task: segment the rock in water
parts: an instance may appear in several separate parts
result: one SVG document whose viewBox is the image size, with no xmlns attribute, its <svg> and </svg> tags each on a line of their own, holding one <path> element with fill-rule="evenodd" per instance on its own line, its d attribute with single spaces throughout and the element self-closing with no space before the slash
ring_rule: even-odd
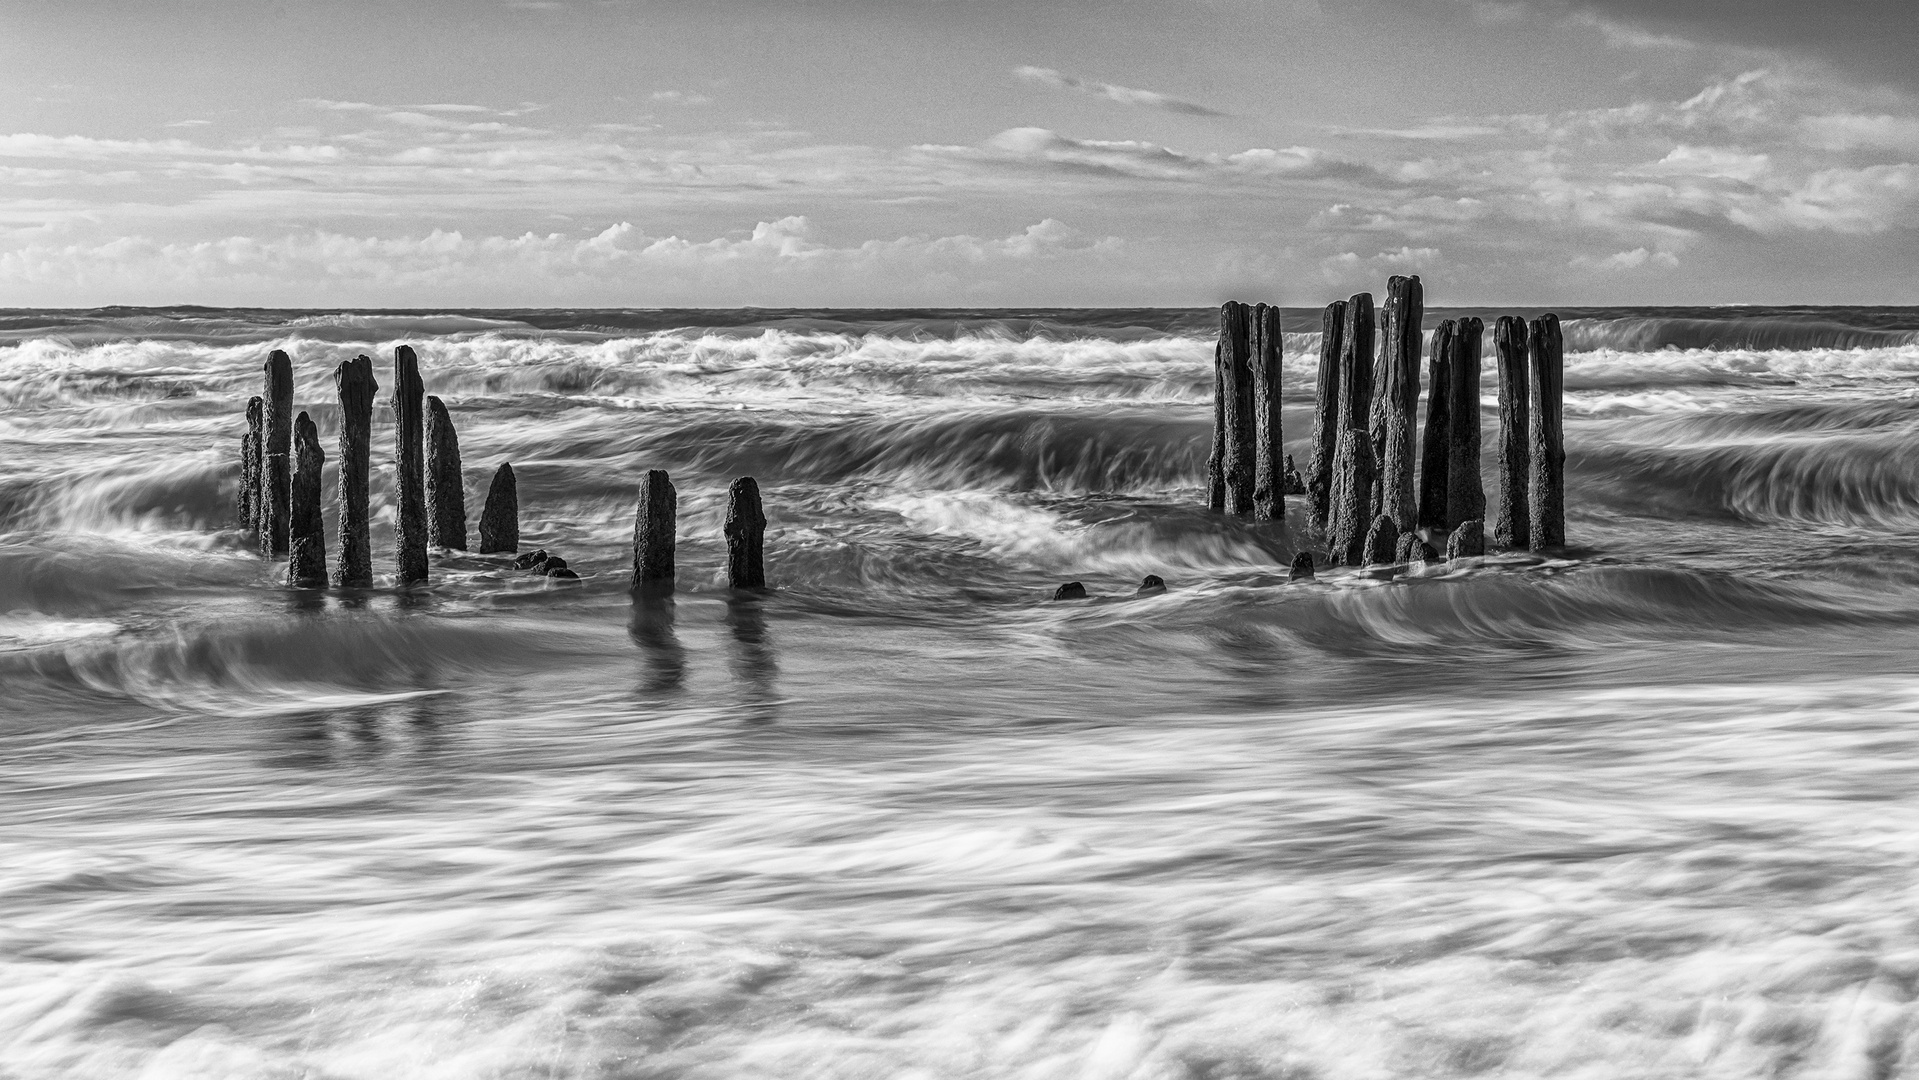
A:
<svg viewBox="0 0 1919 1080">
<path fill-rule="evenodd" d="M 427 548 L 428 534 L 424 494 L 424 449 L 423 384 L 419 374 L 417 357 L 410 347 L 402 345 L 395 348 L 394 365 L 395 383 L 391 400 L 396 422 L 396 582 L 402 587 L 426 581 L 428 576 Z"/>
<path fill-rule="evenodd" d="M 1443 530 L 1450 526 L 1446 515 L 1449 484 L 1449 459 L 1451 435 L 1451 370 L 1456 324 L 1454 320 L 1443 320 L 1436 329 L 1432 337 L 1428 366 L 1430 391 L 1421 449 L 1421 469 L 1419 479 L 1418 524 L 1420 528 Z"/>
<path fill-rule="evenodd" d="M 677 517 L 677 493 L 665 470 L 648 470 L 641 483 L 636 512 L 633 549 L 632 590 L 649 593 L 671 593 L 675 574 L 675 552 Z"/>
<path fill-rule="evenodd" d="M 1390 566 L 1395 562 L 1399 532 L 1393 520 L 1383 513 L 1374 518 L 1365 540 L 1364 565 L 1375 565 Z"/>
<path fill-rule="evenodd" d="M 1083 600 L 1088 598 L 1088 594 L 1082 583 L 1076 581 L 1063 584 L 1057 588 L 1053 594 L 1052 599 L 1058 601 Z"/>
<path fill-rule="evenodd" d="M 549 573 L 554 570 L 569 568 L 569 564 L 564 558 L 547 552 L 541 560 L 534 564 L 532 568 L 544 573 Z"/>
<path fill-rule="evenodd" d="M 1326 307 L 1322 320 L 1322 337 L 1316 386 L 1312 453 L 1305 479 L 1309 527 L 1322 530 L 1327 527 L 1338 437 L 1343 427 L 1341 420 L 1341 366 L 1343 325 L 1347 305 L 1346 301 L 1336 301 Z"/>
<path fill-rule="evenodd" d="M 1315 579 L 1314 558 L 1311 552 L 1302 551 L 1296 554 L 1292 562 L 1289 577 L 1289 582 L 1303 581 L 1310 581 Z"/>
<path fill-rule="evenodd" d="M 757 483 L 752 477 L 740 477 L 729 486 L 727 510 L 722 529 L 728 546 L 728 570 L 730 586 L 737 589 L 757 589 L 765 587 L 764 556 L 764 535 L 766 520 Z"/>
<path fill-rule="evenodd" d="M 456 432 L 444 403 L 438 396 L 427 396 L 426 401 L 426 459 L 425 492 L 430 543 L 447 549 L 463 551 L 467 549 L 466 513 L 460 452 Z"/>
<path fill-rule="evenodd" d="M 373 406 L 378 388 L 371 358 L 363 354 L 337 365 L 334 378 L 341 411 L 341 427 L 339 436 L 338 521 L 340 548 L 334 574 L 335 586 L 363 588 L 372 585 L 369 503 L 370 439 Z"/>
<path fill-rule="evenodd" d="M 562 564 L 561 566 L 551 566 L 545 571 L 545 575 L 548 579 L 566 581 L 575 581 L 579 580 L 578 574 Z"/>
<path fill-rule="evenodd" d="M 1451 382 L 1445 393 L 1449 400 L 1448 485 L 1446 499 L 1447 528 L 1472 519 L 1484 520 L 1486 504 L 1481 474 L 1481 413 L 1480 409 L 1481 355 L 1484 325 L 1477 317 L 1459 319 L 1452 343 Z"/>
<path fill-rule="evenodd" d="M 1504 316 L 1495 323 L 1495 342 L 1499 380 L 1499 416 L 1500 422 L 1499 469 L 1493 535 L 1494 544 L 1507 548 L 1525 548 L 1530 541 L 1531 527 L 1529 491 L 1530 475 L 1530 440 L 1528 410 L 1530 390 L 1527 323 L 1518 317 Z"/>
<path fill-rule="evenodd" d="M 1167 589 L 1164 581 L 1159 575 L 1147 574 L 1143 579 L 1136 592 L 1136 597 L 1143 597 L 1163 594 Z"/>
<path fill-rule="evenodd" d="M 498 468 L 489 486 L 479 526 L 479 552 L 484 553 L 513 553 L 517 551 L 519 538 L 516 478 L 510 463 L 502 463 Z"/>
<path fill-rule="evenodd" d="M 528 570 L 542 567 L 550 555 L 545 549 L 539 549 L 533 552 L 519 555 L 512 563 L 513 568 L 519 570 Z"/>
<path fill-rule="evenodd" d="M 264 396 L 261 494 L 262 546 L 271 555 L 287 555 L 290 541 L 290 515 L 291 451 L 293 418 L 293 382 L 290 359 L 284 351 L 273 350 L 264 366 L 266 392 Z"/>
<path fill-rule="evenodd" d="M 1460 523 L 1453 531 L 1448 540 L 1446 556 L 1449 560 L 1464 557 L 1484 556 L 1485 552 L 1485 540 L 1483 522 L 1477 518 Z"/>
<path fill-rule="evenodd" d="M 1531 381 L 1529 403 L 1531 529 L 1529 547 L 1534 550 L 1564 547 L 1563 344 L 1557 316 L 1549 312 L 1531 323 L 1528 340 L 1529 374 Z"/>
<path fill-rule="evenodd" d="M 297 415 L 294 426 L 295 465 L 290 488 L 290 557 L 288 571 L 288 584 L 300 588 L 318 588 L 327 584 L 327 572 L 323 517 L 321 508 L 323 471 L 325 456 L 319 442 L 316 426 L 305 411 Z"/>
</svg>

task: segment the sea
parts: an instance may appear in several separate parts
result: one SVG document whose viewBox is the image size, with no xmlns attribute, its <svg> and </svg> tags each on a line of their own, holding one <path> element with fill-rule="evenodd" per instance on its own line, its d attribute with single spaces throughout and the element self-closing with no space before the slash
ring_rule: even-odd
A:
<svg viewBox="0 0 1919 1080">
<path fill-rule="evenodd" d="M 1314 1080 L 1414 1077 L 1875 1079 L 1919 1074 L 1919 308 L 1564 308 L 1567 545 L 1371 575 L 1334 567 L 1289 584 L 1292 556 L 1325 547 L 1293 497 L 1283 522 L 1245 522 L 1206 509 L 1215 312 L 1204 310 L 303 311 L 202 308 L 0 311 L 0 1078 L 631 1078 Z M 373 437 L 374 589 L 294 590 L 240 529 L 235 508 L 244 408 L 272 348 L 293 357 L 297 400 L 337 460 L 334 366 L 364 352 L 382 384 Z M 406 344 L 457 426 L 472 518 L 499 463 L 517 472 L 523 547 L 563 555 L 578 582 L 514 570 L 504 556 L 435 551 L 427 586 L 393 588 L 393 350 Z M 646 469 L 667 469 L 679 492 L 677 596 L 637 605 L 628 591 L 637 486 Z M 768 590 L 730 591 L 721 528 L 729 482 L 744 475 L 765 494 Z M 1320 313 L 1283 312 L 1286 449 L 1307 462 Z M 1481 405 L 1487 490 L 1497 473 L 1496 365 L 1487 362 Z M 1433 309 L 1424 318 L 1522 316 L 1539 309 Z"/>
</svg>

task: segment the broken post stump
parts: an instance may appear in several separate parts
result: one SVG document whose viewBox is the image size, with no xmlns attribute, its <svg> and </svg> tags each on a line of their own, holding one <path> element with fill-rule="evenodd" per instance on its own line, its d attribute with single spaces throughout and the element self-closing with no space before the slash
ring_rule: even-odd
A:
<svg viewBox="0 0 1919 1080">
<path fill-rule="evenodd" d="M 1382 341 L 1379 366 L 1375 374 L 1371 430 L 1379 476 L 1374 497 L 1375 512 L 1390 517 L 1401 531 L 1415 528 L 1417 511 L 1414 486 L 1416 413 L 1420 391 L 1419 374 L 1422 341 L 1423 293 L 1419 277 L 1395 275 L 1389 279 L 1386 301 L 1380 313 Z"/>
<path fill-rule="evenodd" d="M 677 510 L 677 493 L 666 471 L 656 469 L 647 471 L 640 485 L 634 532 L 632 589 L 639 592 L 669 593 L 673 590 Z"/>
<path fill-rule="evenodd" d="M 1497 482 L 1493 542 L 1504 548 L 1524 548 L 1530 543 L 1531 522 L 1528 486 L 1530 481 L 1528 400 L 1530 393 L 1527 323 L 1517 316 L 1502 316 L 1495 324 L 1495 346 L 1499 378 L 1499 477 Z"/>
<path fill-rule="evenodd" d="M 1476 316 L 1459 319 L 1453 337 L 1450 370 L 1450 385 L 1444 392 L 1449 400 L 1450 444 L 1448 450 L 1446 510 L 1447 527 L 1452 528 L 1468 520 L 1484 520 L 1486 506 L 1481 473 L 1481 430 L 1480 407 L 1481 357 L 1484 325 Z"/>
<path fill-rule="evenodd" d="M 1363 429 L 1355 426 L 1342 434 L 1338 454 L 1339 469 L 1334 478 L 1332 494 L 1332 517 L 1328 528 L 1329 560 L 1336 565 L 1358 566 L 1363 564 L 1372 488 L 1375 475 L 1369 434 Z"/>
<path fill-rule="evenodd" d="M 428 395 L 425 433 L 426 451 L 425 493 L 429 544 L 447 549 L 463 551 L 467 549 L 466 513 L 460 452 L 457 434 L 442 399 Z"/>
<path fill-rule="evenodd" d="M 1310 581 L 1315 579 L 1314 559 L 1310 551 L 1303 551 L 1296 554 L 1292 562 L 1288 578 L 1289 583 L 1299 581 Z"/>
<path fill-rule="evenodd" d="M 1057 587 L 1052 596 L 1053 601 L 1064 601 L 1083 600 L 1088 598 L 1087 591 L 1081 582 L 1075 581 L 1063 584 Z"/>
<path fill-rule="evenodd" d="M 369 508 L 370 440 L 373 407 L 378 388 L 370 356 L 360 355 L 337 366 L 334 378 L 341 411 L 339 442 L 338 501 L 339 554 L 332 581 L 339 587 L 369 587 L 372 583 L 372 569 Z"/>
<path fill-rule="evenodd" d="M 1246 516 L 1252 513 L 1256 463 L 1254 393 L 1251 350 L 1251 309 L 1245 304 L 1229 300 L 1221 307 L 1218 351 L 1219 383 L 1224 392 L 1219 412 L 1224 424 L 1220 473 L 1224 491 L 1224 509 L 1231 514 Z"/>
<path fill-rule="evenodd" d="M 283 351 L 273 350 L 264 366 L 266 392 L 263 396 L 263 441 L 260 503 L 262 547 L 270 555 L 286 555 L 289 545 L 289 487 L 291 479 L 291 454 L 293 415 L 293 382 L 290 357 Z"/>
<path fill-rule="evenodd" d="M 1408 531 L 1399 534 L 1396 542 L 1394 554 L 1394 561 L 1398 563 L 1405 563 L 1411 560 L 1415 547 L 1420 542 L 1417 532 Z"/>
<path fill-rule="evenodd" d="M 1476 518 L 1461 522 L 1453 530 L 1447 541 L 1446 558 L 1450 560 L 1465 557 L 1483 556 L 1485 552 L 1485 538 L 1483 521 Z"/>
<path fill-rule="evenodd" d="M 1529 548 L 1537 550 L 1564 546 L 1563 341 L 1557 316 L 1549 312 L 1531 323 L 1528 342 L 1530 389 L 1529 401 L 1531 526 Z"/>
<path fill-rule="evenodd" d="M 1430 390 L 1421 450 L 1421 467 L 1419 479 L 1418 528 L 1444 531 L 1450 526 L 1447 511 L 1451 430 L 1451 393 L 1455 320 L 1444 320 L 1436 327 L 1431 343 L 1428 368 Z"/>
<path fill-rule="evenodd" d="M 1281 411 L 1281 365 L 1283 346 L 1279 308 L 1261 303 L 1252 308 L 1250 343 L 1250 372 L 1253 392 L 1252 397 L 1254 456 L 1253 467 L 1252 516 L 1259 521 L 1283 520 L 1286 474 Z"/>
<path fill-rule="evenodd" d="M 759 589 L 765 586 L 764 559 L 764 535 L 766 522 L 757 481 L 751 477 L 740 477 L 729 486 L 727 510 L 723 527 L 728 549 L 728 573 L 730 586 L 737 589 Z"/>
<path fill-rule="evenodd" d="M 502 463 L 497 469 L 490 483 L 479 524 L 479 553 L 517 553 L 519 539 L 517 512 L 517 486 L 515 474 L 510 463 Z"/>
<path fill-rule="evenodd" d="M 391 402 L 395 417 L 396 504 L 396 583 L 402 587 L 425 581 L 428 576 L 427 550 L 428 535 L 424 493 L 423 401 L 424 391 L 415 351 L 403 344 L 394 350 L 394 384 Z"/>
<path fill-rule="evenodd" d="M 321 506 L 322 478 L 325 456 L 318 439 L 317 429 L 307 412 L 301 411 L 294 423 L 294 469 L 290 486 L 290 557 L 287 579 L 290 586 L 301 588 L 317 588 L 327 585 L 327 571 L 323 519 Z"/>
<path fill-rule="evenodd" d="M 1143 577 L 1142 581 L 1135 594 L 1136 597 L 1144 597 L 1158 595 L 1166 593 L 1166 585 L 1163 579 L 1158 575 L 1148 574 Z"/>
<path fill-rule="evenodd" d="M 264 399 L 256 395 L 248 400 L 245 412 L 247 431 L 242 437 L 241 472 L 237 495 L 237 507 L 242 528 L 257 538 L 260 528 L 258 498 L 260 489 L 263 452 L 263 429 Z"/>
<path fill-rule="evenodd" d="M 1384 513 L 1374 518 L 1367 533 L 1364 546 L 1364 565 L 1393 565 L 1396 560 L 1399 531 L 1393 520 Z"/>
<path fill-rule="evenodd" d="M 1309 527 L 1323 530 L 1327 525 L 1335 455 L 1342 425 L 1340 417 L 1343 325 L 1347 306 L 1347 301 L 1335 301 L 1325 308 L 1322 318 L 1322 329 L 1315 395 L 1313 447 L 1305 480 Z"/>
</svg>

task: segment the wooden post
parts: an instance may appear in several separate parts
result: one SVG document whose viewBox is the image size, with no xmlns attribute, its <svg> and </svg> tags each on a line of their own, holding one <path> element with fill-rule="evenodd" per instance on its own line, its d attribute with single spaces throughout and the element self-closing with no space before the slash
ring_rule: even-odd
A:
<svg viewBox="0 0 1919 1080">
<path fill-rule="evenodd" d="M 1529 547 L 1534 550 L 1562 547 L 1565 543 L 1564 507 L 1563 386 L 1563 342 L 1557 316 L 1549 312 L 1531 323 L 1528 344 L 1530 387 L 1529 401 L 1531 530 Z"/>
<path fill-rule="evenodd" d="M 1303 551 L 1296 554 L 1292 562 L 1288 577 L 1289 583 L 1302 580 L 1310 581 L 1315 579 L 1314 559 L 1310 551 Z"/>
<path fill-rule="evenodd" d="M 728 505 L 723 527 L 728 549 L 729 586 L 738 589 L 759 589 L 765 586 L 764 561 L 764 535 L 766 520 L 757 483 L 752 477 L 742 477 L 734 480 L 729 489 Z"/>
<path fill-rule="evenodd" d="M 1347 301 L 1335 301 L 1324 309 L 1316 389 L 1313 436 L 1313 449 L 1305 481 L 1310 527 L 1324 530 L 1328 521 L 1330 495 L 1340 423 L 1342 343 Z"/>
<path fill-rule="evenodd" d="M 1255 450 L 1252 512 L 1255 521 L 1283 520 L 1285 515 L 1286 476 L 1281 407 L 1281 366 L 1283 343 L 1279 308 L 1261 303 L 1252 308 L 1250 370 L 1253 387 L 1254 438 Z"/>
<path fill-rule="evenodd" d="M 1414 438 L 1418 399 L 1423 310 L 1423 290 L 1418 276 L 1394 276 L 1389 279 L 1387 297 L 1380 319 L 1382 336 L 1380 362 L 1375 374 L 1371 429 L 1379 474 L 1374 500 L 1377 513 L 1390 517 L 1401 532 L 1415 527 L 1417 515 L 1414 486 L 1415 453 Z"/>
<path fill-rule="evenodd" d="M 1336 565 L 1345 561 L 1339 553 L 1363 541 L 1363 533 L 1372 515 L 1371 502 L 1377 463 L 1372 454 L 1370 435 L 1362 440 L 1367 449 L 1364 483 L 1366 498 L 1353 518 L 1337 525 L 1342 506 L 1339 488 L 1343 476 L 1350 479 L 1351 467 L 1346 461 L 1351 449 L 1346 434 L 1354 430 L 1367 431 L 1373 391 L 1375 313 L 1371 293 L 1353 295 L 1345 305 L 1341 339 L 1338 422 L 1340 435 L 1334 451 L 1334 475 L 1329 496 L 1329 542 L 1336 536 L 1345 543 L 1335 543 L 1329 557 Z"/>
<path fill-rule="evenodd" d="M 491 480 L 479 524 L 479 553 L 517 553 L 519 533 L 517 515 L 517 485 L 514 471 L 510 463 L 502 463 Z"/>
<path fill-rule="evenodd" d="M 290 486 L 290 556 L 287 584 L 299 588 L 319 588 L 327 584 L 327 573 L 323 518 L 321 509 L 322 477 L 325 456 L 318 439 L 317 429 L 307 412 L 301 411 L 294 422 L 295 465 Z"/>
<path fill-rule="evenodd" d="M 1393 520 L 1386 515 L 1380 514 L 1374 518 L 1367 532 L 1364 547 L 1364 565 L 1393 565 L 1396 557 L 1399 532 Z"/>
<path fill-rule="evenodd" d="M 463 551 L 467 549 L 466 513 L 460 452 L 457 434 L 442 400 L 436 396 L 428 396 L 426 422 L 426 476 L 425 491 L 429 534 L 428 543 L 444 548 Z"/>
<path fill-rule="evenodd" d="M 1225 423 L 1221 474 L 1223 479 L 1226 512 L 1247 517 L 1253 512 L 1253 496 L 1256 465 L 1255 438 L 1255 408 L 1251 350 L 1251 310 L 1246 304 L 1230 301 L 1222 305 L 1218 354 L 1221 384 L 1225 390 L 1221 411 Z"/>
<path fill-rule="evenodd" d="M 1447 511 L 1451 431 L 1451 393 L 1455 320 L 1444 320 L 1436 328 L 1432 339 L 1428 364 L 1429 391 L 1426 420 L 1422 441 L 1419 491 L 1418 528 L 1444 531 L 1451 526 Z"/>
<path fill-rule="evenodd" d="M 391 401 L 396 423 L 396 583 L 402 587 L 425 581 L 428 576 L 427 550 L 428 534 L 424 497 L 423 404 L 424 390 L 414 349 L 403 345 L 395 348 L 394 365 L 395 384 Z"/>
<path fill-rule="evenodd" d="M 640 486 L 634 533 L 632 590 L 636 591 L 669 593 L 673 590 L 677 510 L 677 493 L 666 472 L 658 469 L 647 471 Z"/>
<path fill-rule="evenodd" d="M 1338 467 L 1331 494 L 1332 516 L 1328 529 L 1329 559 L 1332 563 L 1355 566 L 1363 564 L 1368 517 L 1375 474 L 1369 434 L 1362 428 L 1354 427 L 1342 433 L 1337 455 Z"/>
<path fill-rule="evenodd" d="M 241 473 L 237 496 L 239 516 L 243 528 L 257 539 L 260 527 L 258 498 L 260 490 L 263 453 L 263 424 L 264 402 L 262 397 L 255 395 L 248 400 L 245 412 L 248 432 L 242 437 Z"/>
<path fill-rule="evenodd" d="M 1531 522 L 1528 486 L 1530 481 L 1528 400 L 1529 393 L 1527 325 L 1522 318 L 1503 315 L 1495 325 L 1495 344 L 1499 374 L 1499 416 L 1500 420 L 1499 475 L 1493 533 L 1494 544 L 1507 548 L 1525 548 L 1530 542 Z"/>
<path fill-rule="evenodd" d="M 1443 391 L 1449 400 L 1450 445 L 1448 449 L 1448 488 L 1446 498 L 1447 528 L 1454 528 L 1467 521 L 1484 521 L 1486 504 L 1481 474 L 1481 423 L 1480 404 L 1481 356 L 1484 326 L 1477 317 L 1467 317 L 1458 321 L 1454 335 L 1450 369 L 1451 385 Z"/>
<path fill-rule="evenodd" d="M 1448 560 L 1464 557 L 1473 557 L 1485 555 L 1485 539 L 1483 521 L 1476 518 L 1461 522 L 1453 530 L 1448 539 L 1446 554 Z"/>
<path fill-rule="evenodd" d="M 341 425 L 339 437 L 338 518 L 340 549 L 333 580 L 337 587 L 369 587 L 372 583 L 372 567 L 369 507 L 370 442 L 373 406 L 378 388 L 371 357 L 360 355 L 337 366 L 334 377 L 341 410 Z"/>
<path fill-rule="evenodd" d="M 289 489 L 291 478 L 290 461 L 293 419 L 293 383 L 290 357 L 282 350 L 273 350 L 264 366 L 265 382 L 263 421 L 264 435 L 260 501 L 262 547 L 270 556 L 286 555 L 289 545 Z"/>
<path fill-rule="evenodd" d="M 1212 511 L 1223 512 L 1226 504 L 1224 470 L 1226 441 L 1228 424 L 1226 411 L 1229 393 L 1228 367 L 1223 359 L 1224 338 L 1216 342 L 1213 368 L 1215 379 L 1213 402 L 1213 439 L 1208 464 L 1208 506 Z"/>
</svg>

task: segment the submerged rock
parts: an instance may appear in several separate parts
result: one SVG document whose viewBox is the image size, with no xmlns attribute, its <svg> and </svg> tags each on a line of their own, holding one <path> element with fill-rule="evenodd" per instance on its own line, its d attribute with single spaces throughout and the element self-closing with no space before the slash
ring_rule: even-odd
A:
<svg viewBox="0 0 1919 1080">
<path fill-rule="evenodd" d="M 1148 574 L 1143 579 L 1135 595 L 1141 597 L 1163 594 L 1167 589 L 1164 580 L 1157 575 Z"/>
<path fill-rule="evenodd" d="M 527 570 L 538 568 L 549 558 L 548 552 L 542 548 L 533 552 L 522 554 L 517 557 L 512 564 L 514 569 Z"/>
<path fill-rule="evenodd" d="M 548 566 L 545 572 L 545 576 L 550 579 L 579 581 L 579 575 L 564 565 Z"/>
<path fill-rule="evenodd" d="M 1056 601 L 1077 600 L 1087 599 L 1088 595 L 1082 583 L 1076 581 L 1064 584 L 1058 587 L 1051 598 Z"/>
<path fill-rule="evenodd" d="M 1314 556 L 1309 550 L 1297 553 L 1291 565 L 1289 576 L 1289 582 L 1314 580 L 1315 576 Z"/>
</svg>

